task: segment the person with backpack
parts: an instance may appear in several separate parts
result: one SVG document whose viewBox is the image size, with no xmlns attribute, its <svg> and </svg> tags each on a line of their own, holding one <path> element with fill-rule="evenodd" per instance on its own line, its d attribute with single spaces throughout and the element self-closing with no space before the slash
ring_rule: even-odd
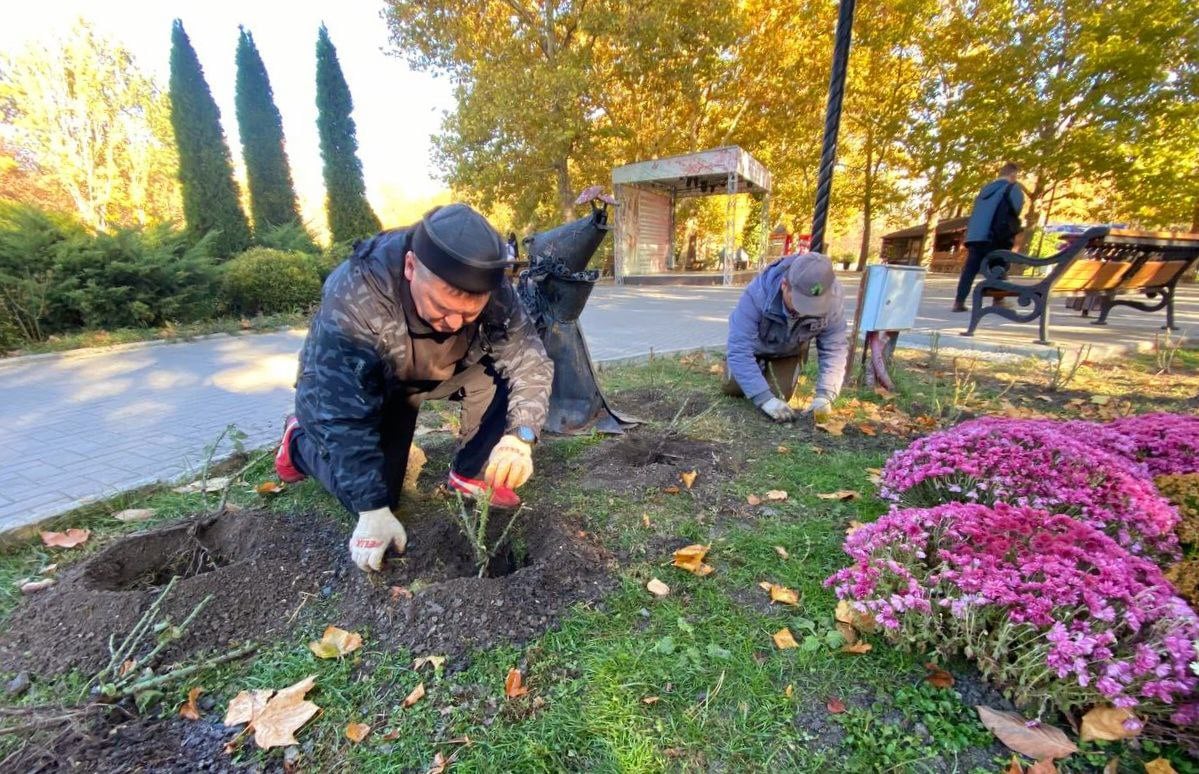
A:
<svg viewBox="0 0 1199 774">
<path fill-rule="evenodd" d="M 1017 179 L 1020 169 L 1016 163 L 1007 162 L 1000 168 L 998 178 L 984 186 L 976 197 L 967 226 L 966 237 L 967 257 L 960 276 L 953 307 L 954 312 L 968 312 L 965 301 L 980 270 L 984 257 L 994 250 L 1011 248 L 1021 229 L 1020 213 L 1024 203 L 1024 192 Z"/>
</svg>

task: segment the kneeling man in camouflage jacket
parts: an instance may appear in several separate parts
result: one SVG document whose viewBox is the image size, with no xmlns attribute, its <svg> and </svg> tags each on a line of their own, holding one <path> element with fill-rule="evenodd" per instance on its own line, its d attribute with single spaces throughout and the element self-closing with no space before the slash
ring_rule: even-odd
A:
<svg viewBox="0 0 1199 774">
<path fill-rule="evenodd" d="M 448 486 L 470 497 L 488 493 L 493 507 L 514 508 L 521 502 L 515 492 L 533 474 L 531 452 L 546 417 L 553 365 L 505 273 L 509 265 L 505 242 L 485 218 L 463 203 L 433 210 L 412 227 L 386 231 L 357 245 L 352 255 L 329 276 L 301 353 L 294 415 L 288 419 L 276 460 L 276 471 L 286 483 L 313 476 L 359 519 L 349 544 L 352 559 L 362 570 L 379 570 L 389 545 L 402 552 L 408 539 L 397 512 L 419 406 L 427 399 L 461 400 L 460 444 L 449 471 Z"/>
</svg>

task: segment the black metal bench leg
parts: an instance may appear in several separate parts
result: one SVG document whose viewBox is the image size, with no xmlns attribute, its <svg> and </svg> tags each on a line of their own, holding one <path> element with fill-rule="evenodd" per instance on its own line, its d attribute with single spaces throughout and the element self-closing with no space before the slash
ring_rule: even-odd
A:
<svg viewBox="0 0 1199 774">
<path fill-rule="evenodd" d="M 1051 304 L 1048 296 L 1041 305 L 1042 309 L 1039 322 L 1039 327 L 1040 337 L 1037 343 L 1044 345 L 1048 345 L 1052 342 L 1048 340 L 1047 336 Z"/>
<path fill-rule="evenodd" d="M 1162 289 L 1162 293 L 1165 295 L 1166 303 L 1166 325 L 1161 329 L 1169 331 L 1173 331 L 1177 329 L 1174 323 L 1174 309 L 1175 287 L 1173 284 Z"/>
<path fill-rule="evenodd" d="M 1105 325 L 1107 324 L 1106 320 L 1113 306 L 1114 295 L 1105 295 L 1101 300 L 1101 310 L 1098 319 L 1092 322 L 1093 325 Z"/>
<path fill-rule="evenodd" d="M 972 304 L 970 321 L 967 330 L 960 335 L 965 336 L 973 336 L 979 322 L 984 313 L 983 302 L 983 287 L 981 282 L 975 289 L 972 295 Z"/>
</svg>

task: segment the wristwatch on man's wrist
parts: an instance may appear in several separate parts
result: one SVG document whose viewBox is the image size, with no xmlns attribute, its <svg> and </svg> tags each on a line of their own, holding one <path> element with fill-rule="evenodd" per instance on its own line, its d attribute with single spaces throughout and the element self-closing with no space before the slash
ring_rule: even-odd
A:
<svg viewBox="0 0 1199 774">
<path fill-rule="evenodd" d="M 538 440 L 538 434 L 532 427 L 526 426 L 519 426 L 511 430 L 509 434 L 530 445 L 534 445 Z"/>
</svg>

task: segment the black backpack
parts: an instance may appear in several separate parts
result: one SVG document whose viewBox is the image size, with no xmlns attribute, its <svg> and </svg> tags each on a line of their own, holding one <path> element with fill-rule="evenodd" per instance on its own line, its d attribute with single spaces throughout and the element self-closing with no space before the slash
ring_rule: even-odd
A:
<svg viewBox="0 0 1199 774">
<path fill-rule="evenodd" d="M 1015 238 L 1023 228 L 1019 213 L 1011 203 L 1010 194 L 1016 183 L 1009 183 L 1002 193 L 993 217 L 990 229 L 990 244 L 1002 248 L 1009 248 L 1014 244 Z"/>
</svg>

